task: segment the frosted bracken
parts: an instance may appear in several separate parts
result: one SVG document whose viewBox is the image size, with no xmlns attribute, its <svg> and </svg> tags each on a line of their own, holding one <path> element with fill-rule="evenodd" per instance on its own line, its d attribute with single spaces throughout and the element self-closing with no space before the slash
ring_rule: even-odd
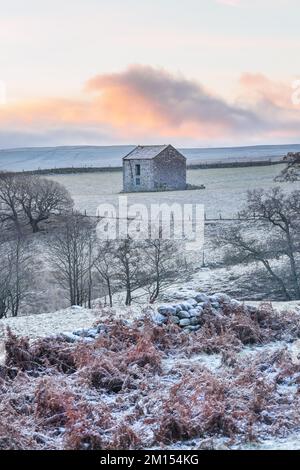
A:
<svg viewBox="0 0 300 470">
<path fill-rule="evenodd" d="M 250 305 L 235 301 L 222 293 L 211 295 L 192 291 L 185 302 L 177 299 L 170 305 L 159 304 L 150 308 L 145 305 L 133 308 L 97 309 L 89 310 L 75 307 L 58 312 L 2 321 L 3 334 L 6 338 L 6 351 L 0 371 L 1 404 L 0 449 L 118 449 L 163 448 L 178 449 L 297 448 L 297 430 L 299 426 L 300 338 L 300 318 L 296 303 L 279 304 L 278 312 L 272 304 Z M 182 302 L 187 313 L 202 306 L 197 330 L 191 330 L 172 321 Z M 162 312 L 163 322 L 157 322 L 157 310 Z M 6 326 L 11 326 L 12 332 L 4 331 Z"/>
</svg>

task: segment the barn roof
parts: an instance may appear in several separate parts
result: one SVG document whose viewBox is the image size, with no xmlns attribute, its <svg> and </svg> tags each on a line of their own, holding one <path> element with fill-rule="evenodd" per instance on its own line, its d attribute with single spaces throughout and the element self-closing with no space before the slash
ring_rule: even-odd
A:
<svg viewBox="0 0 300 470">
<path fill-rule="evenodd" d="M 153 159 L 169 146 L 170 145 L 151 145 L 141 146 L 139 145 L 123 158 L 123 160 L 144 159 Z"/>
</svg>

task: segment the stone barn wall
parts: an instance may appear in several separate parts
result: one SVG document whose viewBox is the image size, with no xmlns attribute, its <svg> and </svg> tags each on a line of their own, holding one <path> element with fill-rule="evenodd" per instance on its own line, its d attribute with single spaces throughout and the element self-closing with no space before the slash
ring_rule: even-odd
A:
<svg viewBox="0 0 300 470">
<path fill-rule="evenodd" d="M 137 160 L 124 160 L 123 165 L 123 187 L 125 192 L 148 191 L 154 190 L 153 168 L 154 164 L 153 160 L 147 160 L 139 159 L 141 160 L 135 159 Z M 135 165 L 139 164 L 141 170 L 140 181 L 141 185 L 136 185 Z"/>
<path fill-rule="evenodd" d="M 171 189 L 182 190 L 186 189 L 186 161 L 174 148 L 168 148 L 154 159 L 154 185 L 155 189 Z"/>
</svg>

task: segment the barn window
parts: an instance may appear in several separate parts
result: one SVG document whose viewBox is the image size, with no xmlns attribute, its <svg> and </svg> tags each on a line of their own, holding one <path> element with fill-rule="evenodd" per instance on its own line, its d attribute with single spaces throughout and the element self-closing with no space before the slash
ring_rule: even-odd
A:
<svg viewBox="0 0 300 470">
<path fill-rule="evenodd" d="M 135 172 L 136 176 L 140 176 L 141 174 L 141 166 L 140 164 L 136 164 L 135 167 Z"/>
<path fill-rule="evenodd" d="M 136 178 L 136 185 L 140 185 L 140 178 L 138 178 L 140 177 Z"/>
</svg>

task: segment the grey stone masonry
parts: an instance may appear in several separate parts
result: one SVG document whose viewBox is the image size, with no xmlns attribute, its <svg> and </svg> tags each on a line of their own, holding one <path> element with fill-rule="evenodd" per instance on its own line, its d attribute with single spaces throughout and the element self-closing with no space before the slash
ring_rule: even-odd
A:
<svg viewBox="0 0 300 470">
<path fill-rule="evenodd" d="M 123 158 L 123 192 L 159 191 L 160 190 L 182 190 L 186 189 L 186 158 L 171 145 L 163 145 L 159 146 L 139 146 Z"/>
</svg>

